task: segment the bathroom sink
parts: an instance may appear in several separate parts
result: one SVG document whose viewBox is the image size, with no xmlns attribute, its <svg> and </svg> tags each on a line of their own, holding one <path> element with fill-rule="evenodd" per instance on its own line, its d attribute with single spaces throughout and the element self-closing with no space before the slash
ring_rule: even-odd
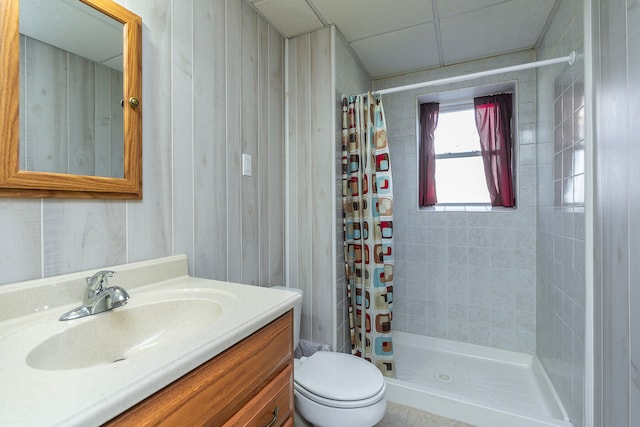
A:
<svg viewBox="0 0 640 427">
<path fill-rule="evenodd" d="M 0 402 L 4 403 L 0 416 L 0 425 L 18 425 L 27 427 L 100 425 L 205 363 L 282 315 L 292 307 L 294 297 L 288 292 L 188 276 L 188 265 L 185 255 L 106 268 L 118 272 L 109 285 L 123 287 L 131 295 L 126 305 L 85 317 L 63 321 L 58 320 L 62 314 L 79 306 L 87 286 L 85 278 L 96 272 L 87 271 L 0 286 L 0 379 L 11 387 L 0 387 Z"/>
<path fill-rule="evenodd" d="M 156 352 L 159 347 L 170 345 L 179 345 L 190 338 L 213 326 L 222 313 L 222 305 L 215 300 L 199 298 L 173 299 L 140 305 L 120 308 L 92 316 L 85 321 L 69 328 L 47 339 L 35 347 L 27 356 L 27 364 L 33 368 L 47 370 L 64 370 L 84 368 L 120 362 L 137 356 L 152 349 Z"/>
</svg>

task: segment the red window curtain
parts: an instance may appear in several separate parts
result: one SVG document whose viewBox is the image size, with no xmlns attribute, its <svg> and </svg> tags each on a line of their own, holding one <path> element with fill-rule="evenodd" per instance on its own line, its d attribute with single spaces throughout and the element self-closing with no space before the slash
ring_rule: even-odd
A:
<svg viewBox="0 0 640 427">
<path fill-rule="evenodd" d="M 420 105 L 419 111 L 420 129 L 419 170 L 419 206 L 424 207 L 436 205 L 437 201 L 435 175 L 435 161 L 434 134 L 438 121 L 439 103 L 425 103 Z"/>
<path fill-rule="evenodd" d="M 515 206 L 515 199 L 512 175 L 512 148 L 513 144 L 511 130 L 512 106 L 512 94 L 500 94 L 474 98 L 476 124 L 479 136 L 486 179 L 492 206 L 498 206 L 511 207 Z"/>
</svg>

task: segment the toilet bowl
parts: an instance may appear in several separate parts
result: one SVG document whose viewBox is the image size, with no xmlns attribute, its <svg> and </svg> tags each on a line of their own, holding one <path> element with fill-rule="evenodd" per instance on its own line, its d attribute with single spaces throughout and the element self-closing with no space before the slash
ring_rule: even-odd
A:
<svg viewBox="0 0 640 427">
<path fill-rule="evenodd" d="M 365 360 L 349 354 L 319 351 L 308 357 L 303 357 L 294 361 L 294 401 L 296 412 L 307 421 L 318 427 L 348 426 L 353 427 L 370 427 L 376 424 L 383 418 L 386 411 L 386 386 L 383 376 L 375 366 Z M 294 349 L 299 344 L 300 305 L 295 305 L 294 310 Z M 291 288 L 275 287 L 279 289 L 301 293 L 301 290 Z"/>
<path fill-rule="evenodd" d="M 294 372 L 294 388 L 295 406 L 301 416 L 318 427 L 348 426 L 353 427 L 371 427 L 383 418 L 386 410 L 385 383 L 383 376 L 375 366 L 364 360 L 349 354 L 330 352 L 316 352 L 312 356 L 295 361 Z"/>
</svg>

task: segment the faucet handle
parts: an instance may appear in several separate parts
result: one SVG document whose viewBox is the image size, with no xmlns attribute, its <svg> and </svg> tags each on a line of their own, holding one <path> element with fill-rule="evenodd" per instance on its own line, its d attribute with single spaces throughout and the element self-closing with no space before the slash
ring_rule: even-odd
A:
<svg viewBox="0 0 640 427">
<path fill-rule="evenodd" d="M 97 272 L 91 276 L 86 278 L 88 290 L 95 291 L 97 290 L 100 291 L 106 288 L 107 282 L 108 277 L 111 277 L 116 274 L 116 271 L 103 270 Z"/>
</svg>

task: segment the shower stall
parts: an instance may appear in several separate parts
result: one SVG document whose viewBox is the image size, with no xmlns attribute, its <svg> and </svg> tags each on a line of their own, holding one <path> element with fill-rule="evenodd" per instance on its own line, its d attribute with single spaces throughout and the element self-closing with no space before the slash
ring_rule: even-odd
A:
<svg viewBox="0 0 640 427">
<path fill-rule="evenodd" d="M 583 6 L 577 2 L 561 2 L 535 51 L 515 53 L 434 70 L 374 81 L 374 90 L 383 89 L 394 181 L 395 274 L 392 323 L 396 378 L 388 380 L 388 400 L 481 426 L 582 426 L 584 409 L 586 302 L 585 287 L 585 95 Z M 416 200 L 417 140 L 416 119 L 419 100 L 505 82 L 515 82 L 514 165 L 516 209 L 452 206 L 418 209 Z M 478 72 L 536 61 L 542 66 L 535 69 L 508 69 L 488 76 Z M 552 65 L 550 60 L 570 53 L 564 49 L 579 52 L 573 66 L 564 61 Z M 400 86 L 401 92 L 385 89 Z"/>
<path fill-rule="evenodd" d="M 585 149 L 583 3 L 562 1 L 535 49 L 373 81 L 373 90 L 402 86 L 561 57 L 577 51 L 575 66 L 564 62 L 535 69 L 516 70 L 383 95 L 394 184 L 394 242 L 395 258 L 392 323 L 396 378 L 388 380 L 388 400 L 483 426 L 584 426 L 585 360 L 588 297 L 585 293 L 585 222 L 584 203 Z M 341 122 L 341 94 L 359 94 L 371 88 L 371 81 L 334 27 L 286 40 L 288 99 L 286 157 L 288 184 L 287 283 L 305 290 L 301 335 L 304 339 L 328 344 L 336 351 L 350 352 L 343 251 L 340 172 Z M 516 208 L 453 207 L 417 208 L 417 98 L 442 92 L 463 91 L 506 82 L 515 83 L 514 122 Z M 318 141 L 335 140 L 331 150 Z M 310 160 L 312 155 L 321 157 L 321 164 Z"/>
<path fill-rule="evenodd" d="M 478 426 L 545 426 L 570 427 L 569 418 L 543 367 L 535 356 L 528 354 L 397 331 L 393 334 L 396 363 L 396 379 L 387 379 L 387 398 L 392 401 Z"/>
</svg>

